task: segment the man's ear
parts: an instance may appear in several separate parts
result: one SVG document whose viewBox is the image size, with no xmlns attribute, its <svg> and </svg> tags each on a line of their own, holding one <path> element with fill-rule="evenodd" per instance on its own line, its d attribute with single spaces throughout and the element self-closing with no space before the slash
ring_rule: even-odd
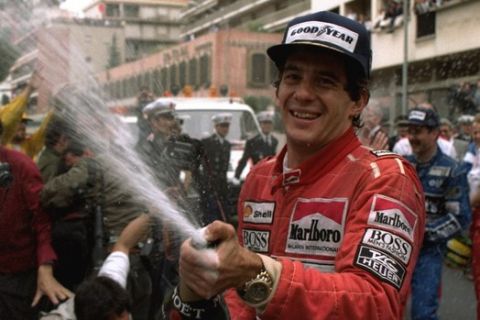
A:
<svg viewBox="0 0 480 320">
<path fill-rule="evenodd" d="M 370 97 L 369 91 L 365 89 L 362 89 L 359 99 L 356 101 L 352 101 L 353 105 L 352 110 L 352 115 L 354 116 L 361 115 L 361 114 L 367 105 Z"/>
</svg>

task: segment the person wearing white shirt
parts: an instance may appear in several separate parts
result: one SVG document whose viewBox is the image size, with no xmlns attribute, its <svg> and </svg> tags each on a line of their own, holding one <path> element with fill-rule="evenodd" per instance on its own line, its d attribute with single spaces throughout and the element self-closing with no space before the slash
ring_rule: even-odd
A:
<svg viewBox="0 0 480 320">
<path fill-rule="evenodd" d="M 129 251 L 140 241 L 144 238 L 150 226 L 150 216 L 146 214 L 142 214 L 128 224 L 122 232 L 114 246 L 111 253 L 107 257 L 102 266 L 97 276 L 82 283 L 75 292 L 75 297 L 69 299 L 62 303 L 55 309 L 39 319 L 43 320 L 126 320 L 131 318 L 129 313 L 130 305 L 128 294 L 126 289 L 127 281 L 127 276 L 130 268 Z"/>
</svg>

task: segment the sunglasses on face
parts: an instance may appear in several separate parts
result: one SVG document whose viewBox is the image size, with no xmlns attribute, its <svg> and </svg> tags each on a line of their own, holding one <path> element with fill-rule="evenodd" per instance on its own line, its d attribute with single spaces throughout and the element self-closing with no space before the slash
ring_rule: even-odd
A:
<svg viewBox="0 0 480 320">
<path fill-rule="evenodd" d="M 226 128 L 230 126 L 230 124 L 228 123 L 221 123 L 217 125 L 224 128 Z"/>
</svg>

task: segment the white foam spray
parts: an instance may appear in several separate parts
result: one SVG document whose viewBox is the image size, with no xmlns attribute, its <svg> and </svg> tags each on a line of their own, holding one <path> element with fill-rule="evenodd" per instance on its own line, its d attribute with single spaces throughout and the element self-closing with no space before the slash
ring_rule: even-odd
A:
<svg viewBox="0 0 480 320">
<path fill-rule="evenodd" d="M 36 66 L 43 85 L 49 87 L 58 92 L 55 96 L 56 101 L 69 107 L 63 110 L 54 111 L 63 113 L 61 117 L 68 121 L 82 138 L 84 143 L 93 149 L 102 151 L 102 166 L 124 183 L 125 189 L 132 193 L 139 201 L 149 208 L 150 212 L 171 228 L 175 228 L 176 235 L 183 239 L 190 236 L 194 237 L 197 243 L 205 243 L 203 237 L 199 231 L 200 223 L 187 218 L 177 206 L 171 202 L 158 186 L 158 182 L 154 179 L 155 175 L 151 168 L 142 161 L 140 155 L 135 150 L 136 138 L 132 133 L 127 124 L 121 121 L 120 117 L 111 113 L 105 102 L 106 95 L 97 82 L 89 65 L 85 60 L 85 56 L 77 46 L 74 38 L 67 39 L 58 36 L 56 28 L 52 27 L 50 11 L 43 8 L 34 7 L 32 12 L 26 12 L 31 8 L 26 6 L 20 1 L 12 1 L 1 10 L 2 24 L 1 22 L 2 37 L 22 39 L 25 44 L 25 37 L 29 37 L 33 44 L 37 44 L 39 54 L 37 59 Z M 66 83 L 56 83 L 57 79 L 61 79 L 66 70 L 70 70 L 68 81 L 73 90 L 65 90 Z M 17 48 L 20 54 L 24 54 L 33 47 L 27 48 Z M 22 17 L 29 17 L 28 21 L 22 20 Z M 4 34 L 7 29 L 9 34 Z"/>
</svg>

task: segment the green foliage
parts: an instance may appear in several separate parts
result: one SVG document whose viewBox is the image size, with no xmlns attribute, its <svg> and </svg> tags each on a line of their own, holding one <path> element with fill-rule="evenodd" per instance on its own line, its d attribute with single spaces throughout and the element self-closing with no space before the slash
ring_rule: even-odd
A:
<svg viewBox="0 0 480 320">
<path fill-rule="evenodd" d="M 0 37 L 0 81 L 3 81 L 7 76 L 9 72 L 9 70 L 19 56 L 19 53 L 17 49 L 10 44 L 7 40 L 2 37 L 1 39 Z"/>
</svg>

